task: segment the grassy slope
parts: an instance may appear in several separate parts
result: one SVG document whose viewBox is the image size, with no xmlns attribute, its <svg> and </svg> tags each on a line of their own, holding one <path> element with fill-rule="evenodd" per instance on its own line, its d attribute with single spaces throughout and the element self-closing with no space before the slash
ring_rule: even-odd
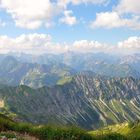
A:
<svg viewBox="0 0 140 140">
<path fill-rule="evenodd" d="M 5 116 L 0 114 L 0 136 L 3 135 L 9 136 L 10 137 L 14 135 L 12 134 L 17 134 L 24 137 L 26 135 L 30 137 L 32 136 L 37 138 L 40 140 L 140 140 L 140 124 L 139 122 L 131 123 L 125 123 L 114 125 L 109 126 L 95 131 L 88 132 L 84 130 L 72 126 L 70 127 L 57 126 L 47 125 L 41 125 L 39 126 L 30 124 L 20 123 L 15 122 Z"/>
<path fill-rule="evenodd" d="M 37 138 L 40 140 L 94 140 L 94 138 L 84 130 L 74 127 L 66 127 L 46 125 L 36 126 L 31 124 L 19 123 L 13 121 L 3 115 L 0 114 L 0 136 L 3 135 L 16 137 L 12 135 L 14 131 L 14 134 L 22 134 L 24 136 L 23 134 L 36 137 Z"/>
<path fill-rule="evenodd" d="M 57 81 L 57 85 L 64 85 L 66 83 L 70 83 L 72 81 L 72 77 L 68 76 L 66 77 L 64 77 Z"/>
<path fill-rule="evenodd" d="M 140 140 L 140 123 L 138 122 L 134 122 L 136 123 L 125 123 L 114 125 L 108 126 L 98 130 L 89 132 L 89 134 L 90 134 L 98 139 L 112 139 L 111 137 L 114 135 L 115 140 Z"/>
</svg>

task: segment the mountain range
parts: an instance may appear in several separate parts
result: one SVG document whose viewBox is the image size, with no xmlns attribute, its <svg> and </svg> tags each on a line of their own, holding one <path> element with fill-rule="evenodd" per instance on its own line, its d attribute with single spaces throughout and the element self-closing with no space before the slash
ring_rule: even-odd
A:
<svg viewBox="0 0 140 140">
<path fill-rule="evenodd" d="M 13 86 L 21 85 L 25 85 L 29 86 L 33 88 L 38 88 L 44 86 L 50 86 L 55 85 L 61 81 L 64 81 L 77 74 L 81 72 L 92 72 L 103 76 L 114 77 L 129 77 L 131 76 L 136 78 L 140 78 L 140 54 L 136 54 L 124 56 L 117 56 L 101 53 L 93 54 L 89 53 L 84 54 L 78 53 L 68 52 L 64 54 L 53 55 L 55 54 L 45 54 L 38 56 L 31 55 L 25 54 L 12 54 L 0 55 L 0 83 L 2 83 Z"/>
<path fill-rule="evenodd" d="M 140 118 L 140 54 L 136 54 L 124 56 L 117 56 L 105 54 L 76 54 L 72 52 L 68 52 L 68 53 L 56 55 L 52 54 L 46 54 L 39 56 L 34 56 L 26 54 L 10 54 L 0 55 L 0 112 L 17 120 L 29 122 L 37 124 L 53 123 L 67 125 L 76 125 L 88 129 L 94 129 L 113 124 L 139 120 Z"/>
<path fill-rule="evenodd" d="M 9 115 L 14 114 L 18 119 L 31 122 L 40 124 L 49 123 L 68 124 L 75 124 L 84 128 L 89 129 L 97 128 L 103 126 L 110 124 L 119 123 L 126 121 L 134 121 L 140 119 L 140 80 L 132 77 L 124 78 L 114 78 L 102 77 L 98 75 L 94 76 L 90 74 L 81 73 L 81 74 L 75 76 L 68 82 L 62 85 L 57 85 L 49 87 L 45 86 L 41 88 L 35 89 L 28 87 L 23 85 L 15 87 L 1 87 L 0 92 L 1 105 L 3 102 L 3 106 L 1 106 L 1 111 L 5 113 L 9 113 Z"/>
</svg>

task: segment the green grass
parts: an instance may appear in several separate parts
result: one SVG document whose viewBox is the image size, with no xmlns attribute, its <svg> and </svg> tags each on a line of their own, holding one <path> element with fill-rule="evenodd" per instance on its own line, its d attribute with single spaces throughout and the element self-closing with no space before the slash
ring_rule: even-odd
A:
<svg viewBox="0 0 140 140">
<path fill-rule="evenodd" d="M 72 81 L 72 77 L 71 77 L 67 76 L 69 77 L 64 77 L 57 81 L 57 85 L 65 85 L 63 84 L 68 83 Z"/>
<path fill-rule="evenodd" d="M 95 138 L 101 140 L 99 139 L 104 140 L 140 140 L 140 123 L 138 122 L 131 122 L 129 123 L 125 123 L 114 125 L 109 126 L 98 130 L 89 132 L 89 134 L 95 137 Z"/>
<path fill-rule="evenodd" d="M 41 140 L 94 140 L 94 139 L 91 135 L 87 133 L 87 131 L 81 129 L 73 126 L 68 127 L 64 127 L 48 125 L 37 126 L 30 124 L 22 123 L 18 123 L 13 121 L 2 115 L 0 115 L 0 131 L 3 132 L 12 131 L 23 134 L 26 133 L 29 135 L 39 138 Z"/>
<path fill-rule="evenodd" d="M 12 133 L 8 133 L 11 132 L 13 132 L 21 134 L 25 134 L 25 133 L 29 135 L 37 138 L 40 140 L 140 140 L 140 122 L 138 121 L 129 123 L 125 123 L 114 125 L 109 126 L 95 131 L 91 131 L 89 132 L 85 130 L 72 126 L 66 127 L 62 126 L 44 125 L 35 125 L 24 123 L 18 123 L 13 121 L 7 117 L 4 117 L 6 116 L 0 114 L 0 136 L 5 136 L 8 138 L 13 138 L 16 136 Z"/>
</svg>

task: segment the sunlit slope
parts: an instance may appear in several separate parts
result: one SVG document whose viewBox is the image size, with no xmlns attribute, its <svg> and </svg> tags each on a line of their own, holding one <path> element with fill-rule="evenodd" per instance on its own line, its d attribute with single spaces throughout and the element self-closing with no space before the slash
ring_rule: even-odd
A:
<svg viewBox="0 0 140 140">
<path fill-rule="evenodd" d="M 112 135 L 116 136 L 116 139 L 120 137 L 121 140 L 139 140 L 140 138 L 140 124 L 138 121 L 134 123 L 131 122 L 127 123 L 127 122 L 125 123 L 113 125 L 108 126 L 98 130 L 89 132 L 89 134 L 90 134 L 95 137 L 100 139 L 103 138 L 103 139 L 107 137 L 109 138 L 111 135 L 114 136 Z"/>
</svg>

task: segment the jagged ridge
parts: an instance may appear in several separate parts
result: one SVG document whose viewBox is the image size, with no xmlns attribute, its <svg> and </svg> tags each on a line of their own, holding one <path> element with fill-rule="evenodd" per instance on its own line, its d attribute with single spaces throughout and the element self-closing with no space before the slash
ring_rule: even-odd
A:
<svg viewBox="0 0 140 140">
<path fill-rule="evenodd" d="M 0 108 L 4 112 L 11 112 L 17 115 L 20 119 L 35 123 L 50 123 L 74 124 L 90 129 L 99 127 L 110 124 L 127 121 L 131 121 L 136 120 L 140 118 L 140 103 L 139 105 L 140 99 L 140 81 L 131 77 L 127 78 L 109 78 L 96 75 L 92 77 L 92 74 L 80 74 L 72 78 L 71 82 L 66 83 L 63 85 L 58 86 L 58 85 L 51 87 L 43 87 L 35 90 L 30 88 L 26 86 L 22 86 L 5 88 L 0 89 L 0 98 L 4 103 L 4 107 Z"/>
</svg>

